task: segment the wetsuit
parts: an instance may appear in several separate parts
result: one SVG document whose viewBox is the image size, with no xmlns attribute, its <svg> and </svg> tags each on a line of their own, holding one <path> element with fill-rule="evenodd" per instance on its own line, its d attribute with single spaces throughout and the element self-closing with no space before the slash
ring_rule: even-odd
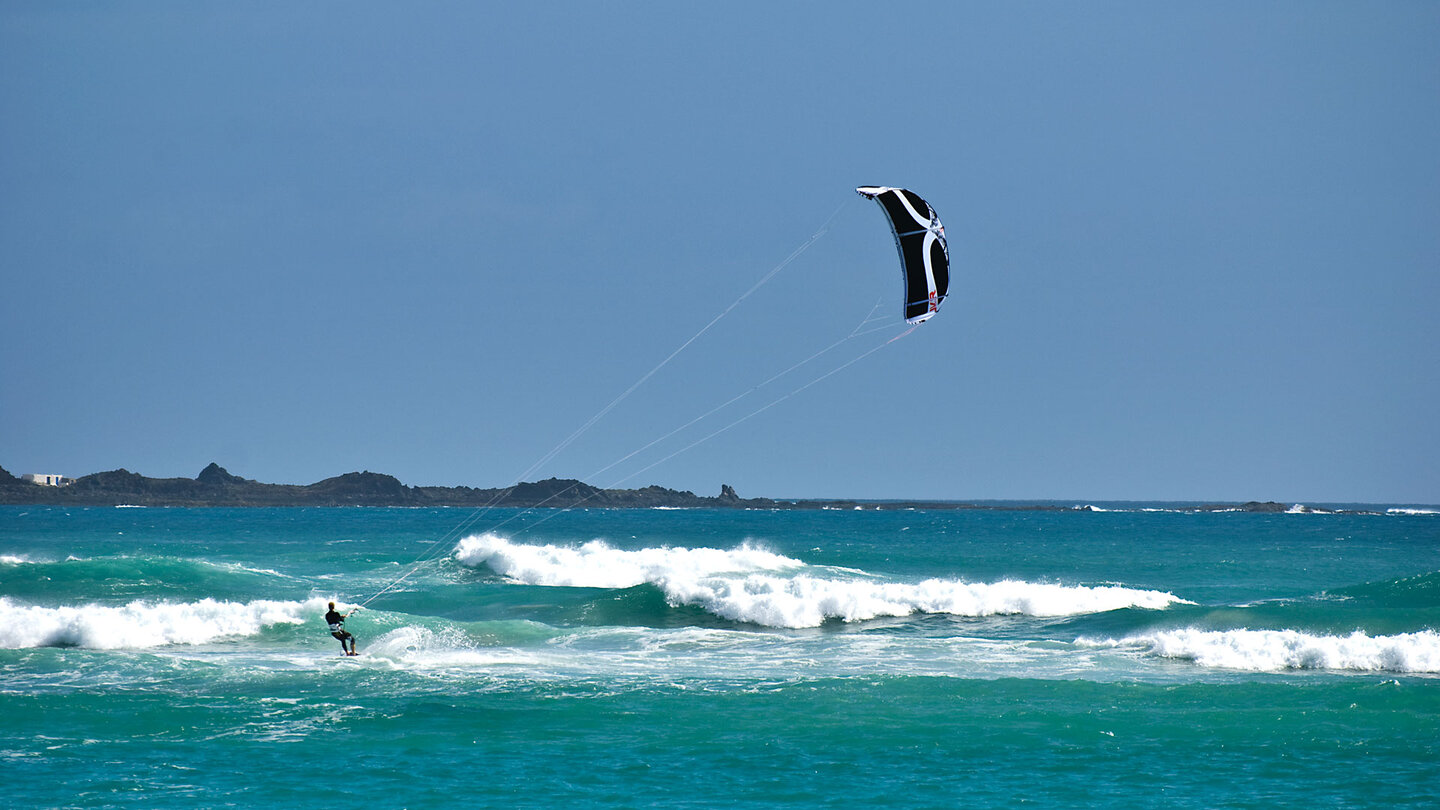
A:
<svg viewBox="0 0 1440 810">
<path fill-rule="evenodd" d="M 354 636 L 343 628 L 343 623 L 346 617 L 332 609 L 325 614 L 325 620 L 329 626 L 332 636 L 341 642 L 343 651 L 350 655 L 354 653 Z M 349 649 L 345 646 L 349 641 Z"/>
</svg>

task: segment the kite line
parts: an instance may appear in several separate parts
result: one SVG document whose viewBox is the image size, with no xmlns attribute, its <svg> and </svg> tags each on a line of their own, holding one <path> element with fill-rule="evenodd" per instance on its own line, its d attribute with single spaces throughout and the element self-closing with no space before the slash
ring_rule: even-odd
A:
<svg viewBox="0 0 1440 810">
<path fill-rule="evenodd" d="M 886 214 L 895 240 L 905 279 L 904 316 L 910 329 L 864 351 L 848 361 L 610 485 L 614 487 L 728 431 L 791 398 L 912 333 L 919 324 L 934 316 L 949 292 L 949 254 L 944 228 L 931 205 L 913 192 L 900 188 L 864 185 L 855 190 L 862 196 L 878 202 Z M 685 350 L 819 240 L 844 207 L 842 203 L 812 235 L 721 312 L 516 478 L 517 484 L 554 459 Z M 741 399 L 800 368 L 851 339 L 890 328 L 867 328 L 871 321 L 868 315 L 849 335 L 774 376 L 698 416 L 591 474 L 599 475 L 691 427 Z M 443 544 L 472 527 L 513 487 L 496 491 L 490 502 L 477 508 L 433 543 L 399 577 L 360 604 L 362 608 L 408 579 L 422 564 L 437 557 Z M 577 486 L 572 484 L 564 490 L 545 497 L 540 506 Z M 502 526 L 520 516 L 516 515 L 498 525 Z M 551 514 L 532 526 L 555 517 Z"/>
<path fill-rule="evenodd" d="M 532 464 L 514 480 L 518 485 L 560 454 L 742 303 L 769 282 L 824 236 L 835 218 L 852 202 L 852 198 L 838 206 L 815 232 L 718 314 L 610 402 L 599 410 L 566 438 Z M 445 549 L 443 545 L 462 535 L 483 517 L 512 486 L 497 490 L 488 503 L 479 506 L 452 528 L 434 541 L 413 561 L 401 575 L 360 603 L 359 607 L 367 606 L 380 596 L 396 588 L 416 572 L 420 566 L 437 558 Z M 603 468 L 600 472 L 604 472 L 704 418 L 707 413 Z M 637 475 L 651 468 L 653 464 L 631 475 Z M 559 495 L 555 493 L 545 499 L 542 504 Z M 791 369 L 804 365 L 809 358 Z M 672 458 L 678 452 L 661 460 Z"/>
</svg>

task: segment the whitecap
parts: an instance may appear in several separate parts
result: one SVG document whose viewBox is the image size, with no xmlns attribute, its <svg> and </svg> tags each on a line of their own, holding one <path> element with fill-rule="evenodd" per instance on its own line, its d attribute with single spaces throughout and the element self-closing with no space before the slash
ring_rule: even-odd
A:
<svg viewBox="0 0 1440 810">
<path fill-rule="evenodd" d="M 661 584 L 671 602 L 698 605 L 724 618 L 770 626 L 795 628 L 819 626 L 831 618 L 851 622 L 924 613 L 978 617 L 999 615 L 1064 616 L 1131 608 L 1162 609 L 1182 600 L 1168 593 L 1111 586 L 1076 586 L 1008 580 L 992 583 L 971 583 L 959 580 L 931 579 L 916 583 L 883 582 L 803 576 L 783 577 L 756 574 L 740 578 L 716 578 L 704 581 L 669 580 Z"/>
<path fill-rule="evenodd" d="M 671 605 L 694 605 L 722 618 L 773 627 L 798 628 L 818 626 L 829 620 L 855 621 L 929 613 L 975 616 L 1005 615 L 1062 616 L 1130 608 L 1161 609 L 1183 600 L 1169 593 L 1116 586 L 1076 586 L 1009 580 L 991 583 L 971 583 L 956 579 L 929 579 L 919 582 L 889 582 L 864 571 L 815 567 L 747 544 L 735 549 L 650 548 L 632 551 L 616 549 L 598 540 L 576 547 L 518 544 L 491 533 L 462 539 L 454 555 L 463 565 L 486 566 L 517 583 L 542 586 L 626 588 L 648 583 L 661 589 Z"/>
<path fill-rule="evenodd" d="M 206 599 L 190 603 L 137 601 L 121 606 L 90 604 L 73 606 L 45 607 L 21 604 L 6 597 L 0 597 L 0 648 L 22 648 L 68 646 L 96 649 L 134 649 L 176 645 L 199 645 L 225 638 L 253 636 L 272 625 L 304 623 L 303 614 L 322 612 L 325 600 L 317 598 L 302 602 L 285 602 L 262 600 L 245 603 Z"/>
<path fill-rule="evenodd" d="M 1293 630 L 1260 630 L 1242 629 L 1218 631 L 1187 628 L 1134 636 L 1119 640 L 1079 640 L 1082 646 L 1136 646 L 1151 656 L 1192 661 L 1203 666 L 1237 670 L 1274 671 L 1302 669 L 1420 673 L 1440 673 L 1440 634 L 1430 630 L 1386 636 L 1370 636 L 1360 630 L 1345 636 L 1312 634 Z"/>
<path fill-rule="evenodd" d="M 488 533 L 461 539 L 454 556 L 462 564 L 473 567 L 486 566 L 501 575 L 524 584 L 573 587 L 626 588 L 650 582 L 655 583 L 674 577 L 699 577 L 723 573 L 741 573 L 766 570 L 773 571 L 800 567 L 804 563 L 746 544 L 731 550 L 673 547 L 648 548 L 634 551 L 617 549 L 600 540 L 591 541 L 578 547 L 516 543 Z"/>
</svg>

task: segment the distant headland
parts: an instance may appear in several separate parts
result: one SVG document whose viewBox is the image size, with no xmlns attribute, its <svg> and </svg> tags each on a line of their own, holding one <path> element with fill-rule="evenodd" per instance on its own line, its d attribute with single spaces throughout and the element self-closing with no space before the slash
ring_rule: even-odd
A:
<svg viewBox="0 0 1440 810">
<path fill-rule="evenodd" d="M 193 478 L 151 478 L 122 469 L 85 475 L 60 486 L 26 480 L 0 468 L 0 505 L 157 506 L 186 507 L 374 506 L 381 507 L 638 508 L 700 508 L 780 510 L 803 509 L 928 509 L 1086 510 L 1094 507 L 1012 503 L 1002 505 L 939 501 L 780 500 L 768 498 L 741 498 L 730 485 L 722 485 L 719 495 L 707 496 L 652 485 L 641 489 L 601 489 L 576 480 L 554 478 L 495 489 L 433 486 L 407 486 L 393 476 L 368 471 L 347 473 L 307 485 L 266 484 L 232 474 L 214 462 Z M 1295 507 L 1275 502 L 1188 505 L 1192 511 L 1239 511 L 1264 513 L 1292 511 Z"/>
</svg>

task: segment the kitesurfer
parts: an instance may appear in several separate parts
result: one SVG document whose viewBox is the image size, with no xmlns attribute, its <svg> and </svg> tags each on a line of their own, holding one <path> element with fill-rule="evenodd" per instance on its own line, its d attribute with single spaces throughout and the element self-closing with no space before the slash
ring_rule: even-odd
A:
<svg viewBox="0 0 1440 810">
<path fill-rule="evenodd" d="M 340 641 L 345 654 L 351 656 L 358 655 L 355 649 L 355 637 L 343 628 L 343 623 L 354 611 L 342 615 L 336 609 L 336 605 L 333 601 L 328 603 L 329 609 L 325 616 L 325 620 L 329 627 L 332 636 Z"/>
</svg>

